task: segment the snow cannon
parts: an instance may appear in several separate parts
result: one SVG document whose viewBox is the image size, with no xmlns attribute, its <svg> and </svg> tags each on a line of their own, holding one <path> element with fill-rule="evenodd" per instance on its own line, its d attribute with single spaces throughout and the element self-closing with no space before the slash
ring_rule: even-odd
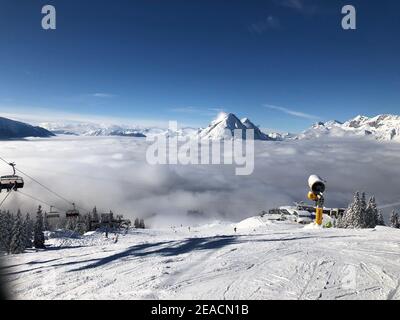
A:
<svg viewBox="0 0 400 320">
<path fill-rule="evenodd" d="M 317 175 L 311 175 L 308 180 L 308 184 L 311 191 L 308 194 L 308 199 L 315 201 L 316 205 L 316 221 L 315 221 L 317 225 L 322 225 L 323 221 L 323 216 L 324 198 L 323 193 L 325 192 L 326 186 L 326 181 L 325 181 Z"/>
<path fill-rule="evenodd" d="M 324 193 L 326 188 L 326 182 L 321 178 L 317 175 L 311 175 L 308 180 L 308 184 L 313 194 L 314 193 L 316 195 Z"/>
</svg>

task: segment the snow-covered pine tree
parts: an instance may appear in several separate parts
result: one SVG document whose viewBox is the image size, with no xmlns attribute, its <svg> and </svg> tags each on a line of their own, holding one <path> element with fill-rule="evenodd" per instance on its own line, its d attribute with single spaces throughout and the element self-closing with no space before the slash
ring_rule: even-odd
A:
<svg viewBox="0 0 400 320">
<path fill-rule="evenodd" d="M 360 203 L 360 193 L 356 192 L 354 196 L 353 202 L 350 204 L 345 212 L 344 216 L 342 220 L 342 228 L 357 228 L 359 223 L 360 217 L 360 212 L 361 208 Z"/>
<path fill-rule="evenodd" d="M 138 218 L 136 218 L 134 222 L 134 226 L 136 229 L 140 228 L 140 222 Z"/>
<path fill-rule="evenodd" d="M 32 239 L 34 226 L 29 213 L 27 213 L 25 218 L 24 225 L 24 230 L 25 238 L 26 248 L 32 248 Z"/>
<path fill-rule="evenodd" d="M 146 227 L 145 226 L 144 219 L 140 219 L 140 223 L 139 224 L 141 229 L 145 229 Z"/>
<path fill-rule="evenodd" d="M 77 223 L 75 231 L 82 235 L 86 233 L 88 231 L 86 225 L 86 216 L 82 217 L 77 218 Z"/>
<path fill-rule="evenodd" d="M 91 231 L 92 229 L 92 217 L 90 213 L 89 213 L 87 214 L 86 214 L 84 218 L 85 228 L 85 232 Z"/>
<path fill-rule="evenodd" d="M 1 210 L 0 213 L 0 252 L 5 251 L 4 240 L 4 231 L 2 231 L 6 228 L 4 228 L 5 224 L 5 215 Z"/>
<path fill-rule="evenodd" d="M 337 228 L 344 228 L 343 225 L 343 216 L 339 215 L 334 221 L 334 227 Z"/>
<path fill-rule="evenodd" d="M 12 237 L 10 247 L 10 253 L 15 254 L 19 254 L 24 252 L 26 248 L 26 242 L 24 230 L 24 226 L 21 212 L 18 210 L 17 214 L 14 220 L 14 223 L 12 231 Z"/>
<path fill-rule="evenodd" d="M 400 228 L 400 224 L 399 217 L 398 213 L 393 210 L 392 213 L 390 220 L 390 227 L 395 228 Z"/>
<path fill-rule="evenodd" d="M 97 207 L 94 207 L 92 213 L 93 221 L 99 222 L 100 221 L 99 216 L 97 211 Z"/>
<path fill-rule="evenodd" d="M 0 251 L 7 252 L 5 253 L 10 253 L 10 248 L 12 236 L 12 231 L 14 222 L 14 218 L 12 214 L 8 211 L 6 212 L 3 211 L 1 214 L 0 229 Z"/>
<path fill-rule="evenodd" d="M 367 208 L 366 195 L 364 191 L 361 195 L 360 200 L 359 221 L 358 219 L 358 228 L 368 228 L 368 220 L 366 210 Z"/>
<path fill-rule="evenodd" d="M 381 212 L 378 212 L 378 221 L 377 225 L 381 226 L 385 226 L 386 225 L 382 214 Z"/>
<path fill-rule="evenodd" d="M 38 249 L 44 249 L 45 247 L 45 240 L 43 231 L 43 216 L 41 206 L 39 206 L 38 209 L 35 223 L 34 228 L 34 247 Z"/>
<path fill-rule="evenodd" d="M 5 238 L 5 232 L 6 218 L 5 213 L 2 211 L 0 211 L 0 252 L 6 252 Z"/>
<path fill-rule="evenodd" d="M 365 227 L 368 228 L 374 228 L 378 225 L 379 219 L 379 213 L 377 207 L 377 206 L 374 195 L 369 200 L 365 213 L 366 223 Z"/>
</svg>

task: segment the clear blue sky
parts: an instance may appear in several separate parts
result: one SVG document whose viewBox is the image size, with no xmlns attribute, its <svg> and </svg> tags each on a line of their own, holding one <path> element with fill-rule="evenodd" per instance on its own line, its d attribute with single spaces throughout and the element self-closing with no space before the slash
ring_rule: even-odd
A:
<svg viewBox="0 0 400 320">
<path fill-rule="evenodd" d="M 78 1 L 56 0 L 0 0 L 0 110 L 21 106 L 30 107 L 33 114 L 36 108 L 48 108 L 57 111 L 115 117 L 165 120 L 176 119 L 186 124 L 205 126 L 219 109 L 235 113 L 240 117 L 248 116 L 263 127 L 299 132 L 317 120 L 345 120 L 358 114 L 400 113 L 400 1 L 390 0 L 294 0 L 234 1 L 116 0 Z M 41 7 L 46 4 L 53 4 L 57 10 L 57 31 L 45 31 L 41 29 Z M 341 7 L 346 4 L 353 4 L 357 10 L 357 31 L 344 31 L 341 27 Z"/>
</svg>

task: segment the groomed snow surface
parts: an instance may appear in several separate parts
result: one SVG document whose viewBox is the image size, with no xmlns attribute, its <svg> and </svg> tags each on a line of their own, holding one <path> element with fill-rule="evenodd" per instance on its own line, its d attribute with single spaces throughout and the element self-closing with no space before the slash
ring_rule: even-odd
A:
<svg viewBox="0 0 400 320">
<path fill-rule="evenodd" d="M 288 222 L 264 222 L 259 218 L 251 218 L 238 224 L 216 223 L 190 228 L 186 226 L 173 228 L 141 230 L 132 230 L 126 235 L 121 234 L 117 243 L 99 233 L 93 233 L 77 239 L 54 238 L 48 241 L 49 250 L 5 257 L 3 271 L 7 276 L 9 288 L 16 299 L 242 299 L 400 299 L 400 230 L 383 227 L 366 230 L 346 230 L 309 228 Z"/>
</svg>

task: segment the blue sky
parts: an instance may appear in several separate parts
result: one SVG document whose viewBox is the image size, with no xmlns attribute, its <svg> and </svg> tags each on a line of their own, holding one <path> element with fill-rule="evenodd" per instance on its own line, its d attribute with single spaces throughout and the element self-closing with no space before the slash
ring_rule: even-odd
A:
<svg viewBox="0 0 400 320">
<path fill-rule="evenodd" d="M 128 0 L 101 1 L 33 0 L 0 0 L 0 112 L 32 112 L 44 111 L 43 116 L 60 113 L 81 114 L 87 117 L 107 117 L 127 119 L 177 120 L 186 125 L 205 126 L 221 110 L 235 113 L 240 117 L 248 117 L 262 127 L 294 132 L 304 129 L 314 122 L 333 119 L 344 120 L 359 114 L 400 113 L 400 2 L 393 0 L 349 0 L 345 1 L 307 0 L 222 1 Z M 53 4 L 57 10 L 57 31 L 45 31 L 41 29 L 41 7 L 46 4 Z M 357 31 L 344 31 L 341 27 L 341 7 L 346 4 L 353 4 L 357 10 Z"/>
</svg>

